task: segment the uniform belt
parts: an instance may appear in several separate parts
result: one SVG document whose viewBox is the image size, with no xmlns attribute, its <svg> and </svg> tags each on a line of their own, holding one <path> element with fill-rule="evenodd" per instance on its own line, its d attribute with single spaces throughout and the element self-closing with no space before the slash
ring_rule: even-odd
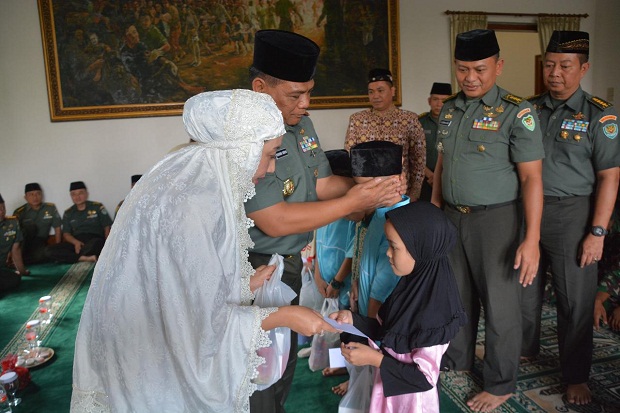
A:
<svg viewBox="0 0 620 413">
<path fill-rule="evenodd" d="M 572 198 L 576 198 L 581 196 L 544 196 L 544 200 L 545 202 L 560 201 Z"/>
<path fill-rule="evenodd" d="M 514 204 L 517 200 L 510 201 L 501 203 L 486 205 L 470 206 L 460 205 L 446 204 L 450 207 L 454 209 L 463 214 L 467 214 L 475 212 L 488 210 L 497 208 Z"/>
<path fill-rule="evenodd" d="M 286 259 L 290 259 L 298 257 L 300 257 L 300 254 L 278 254 L 281 255 L 286 261 Z M 251 255 L 253 254 L 254 255 L 266 257 L 270 257 L 274 254 L 267 254 L 263 253 L 253 252 L 250 251 L 249 254 Z"/>
</svg>

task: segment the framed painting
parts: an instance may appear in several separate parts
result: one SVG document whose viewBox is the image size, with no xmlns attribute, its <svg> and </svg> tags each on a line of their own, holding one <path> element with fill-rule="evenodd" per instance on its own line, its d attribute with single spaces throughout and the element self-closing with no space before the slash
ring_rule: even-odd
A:
<svg viewBox="0 0 620 413">
<path fill-rule="evenodd" d="M 398 0 L 218 0 L 38 0 L 51 119 L 57 121 L 178 115 L 182 113 L 183 103 L 190 97 L 203 91 L 249 87 L 248 70 L 252 62 L 254 32 L 263 29 L 277 29 L 294 31 L 314 40 L 321 48 L 315 79 L 311 108 L 368 107 L 366 75 L 374 67 L 390 68 L 396 79 L 396 104 L 401 105 Z"/>
</svg>

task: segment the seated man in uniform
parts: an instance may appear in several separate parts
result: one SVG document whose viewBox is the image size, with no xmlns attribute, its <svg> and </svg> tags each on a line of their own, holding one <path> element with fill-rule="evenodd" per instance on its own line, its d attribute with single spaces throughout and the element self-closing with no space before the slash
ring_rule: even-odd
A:
<svg viewBox="0 0 620 413">
<path fill-rule="evenodd" d="M 105 241 L 109 234 L 112 221 L 106 209 L 101 203 L 88 200 L 88 192 L 84 182 L 79 181 L 70 183 L 70 194 L 74 204 L 63 213 L 63 238 L 64 242 L 48 247 L 47 254 L 51 260 L 63 263 L 75 263 L 79 261 L 96 262 L 98 256 L 103 248 Z"/>
<path fill-rule="evenodd" d="M 29 273 L 25 268 L 22 260 L 20 243 L 22 239 L 22 235 L 18 221 L 15 217 L 7 217 L 5 203 L 0 194 L 0 293 L 16 288 L 20 283 L 22 275 L 28 275 Z M 16 269 L 8 267 L 9 254 L 10 254 Z"/>
<path fill-rule="evenodd" d="M 45 251 L 50 233 L 50 229 L 54 228 L 55 243 L 60 243 L 62 240 L 61 226 L 62 222 L 56 207 L 53 203 L 43 202 L 43 196 L 41 186 L 37 183 L 30 183 L 25 185 L 25 199 L 27 203 L 14 210 L 14 214 L 17 218 L 24 238 L 22 253 L 23 259 L 25 264 L 34 264 L 43 262 L 47 259 Z"/>
</svg>

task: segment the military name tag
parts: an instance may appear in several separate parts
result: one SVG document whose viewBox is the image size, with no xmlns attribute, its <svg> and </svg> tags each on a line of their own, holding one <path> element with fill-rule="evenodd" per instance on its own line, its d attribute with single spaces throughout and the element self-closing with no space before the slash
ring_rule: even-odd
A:
<svg viewBox="0 0 620 413">
<path fill-rule="evenodd" d="M 286 148 L 281 148 L 283 149 L 278 150 L 275 155 L 276 159 L 279 159 L 287 156 L 288 154 Z"/>
<path fill-rule="evenodd" d="M 588 127 L 589 123 L 588 121 L 579 120 L 575 119 L 564 119 L 562 122 L 561 129 L 568 130 L 573 130 L 579 132 L 586 132 Z"/>
<path fill-rule="evenodd" d="M 440 120 L 440 125 L 445 126 L 451 126 L 449 125 L 453 122 L 452 121 L 448 120 L 443 119 L 445 120 Z"/>
<path fill-rule="evenodd" d="M 315 137 L 304 136 L 300 142 L 299 143 L 299 144 L 301 148 L 304 153 L 310 150 L 316 149 L 318 148 L 318 144 Z"/>
<path fill-rule="evenodd" d="M 497 121 L 490 117 L 484 117 L 481 119 L 475 119 L 472 128 L 474 129 L 487 130 L 496 131 L 499 129 L 500 123 L 501 122 Z"/>
</svg>

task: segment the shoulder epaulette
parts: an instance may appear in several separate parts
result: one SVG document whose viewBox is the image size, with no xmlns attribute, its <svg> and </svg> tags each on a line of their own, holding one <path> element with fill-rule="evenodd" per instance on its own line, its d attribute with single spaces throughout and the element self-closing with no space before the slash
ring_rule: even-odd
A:
<svg viewBox="0 0 620 413">
<path fill-rule="evenodd" d="M 419 119 L 425 117 L 429 115 L 429 112 L 424 112 L 418 115 L 418 117 Z"/>
<path fill-rule="evenodd" d="M 455 93 L 451 95 L 444 99 L 444 102 L 446 102 L 455 98 L 458 94 L 459 93 Z"/>
<path fill-rule="evenodd" d="M 613 104 L 597 97 L 593 96 L 590 97 L 586 99 L 593 104 L 595 106 L 603 110 L 613 106 Z"/>
<path fill-rule="evenodd" d="M 99 202 L 93 201 L 89 201 L 95 206 L 100 206 L 103 205 Z"/>
<path fill-rule="evenodd" d="M 523 101 L 524 99 L 520 97 L 516 96 L 512 94 L 509 94 L 501 96 L 502 100 L 504 100 L 511 103 L 516 105 L 520 105 Z"/>
<path fill-rule="evenodd" d="M 5 216 L 5 219 L 10 220 L 17 220 L 18 218 L 16 216 L 12 215 L 9 215 Z"/>
<path fill-rule="evenodd" d="M 19 207 L 14 211 L 14 214 L 16 214 L 20 213 L 25 210 L 26 206 L 27 205 L 23 205 Z"/>
<path fill-rule="evenodd" d="M 73 207 L 73 205 L 69 207 L 64 211 L 66 213 L 70 211 Z"/>
<path fill-rule="evenodd" d="M 55 207 L 55 204 L 54 203 L 46 202 L 45 203 L 46 206 Z"/>
<path fill-rule="evenodd" d="M 544 93 L 539 93 L 541 94 L 532 95 L 525 98 L 525 100 L 530 101 L 535 100 L 541 97 Z"/>
</svg>

